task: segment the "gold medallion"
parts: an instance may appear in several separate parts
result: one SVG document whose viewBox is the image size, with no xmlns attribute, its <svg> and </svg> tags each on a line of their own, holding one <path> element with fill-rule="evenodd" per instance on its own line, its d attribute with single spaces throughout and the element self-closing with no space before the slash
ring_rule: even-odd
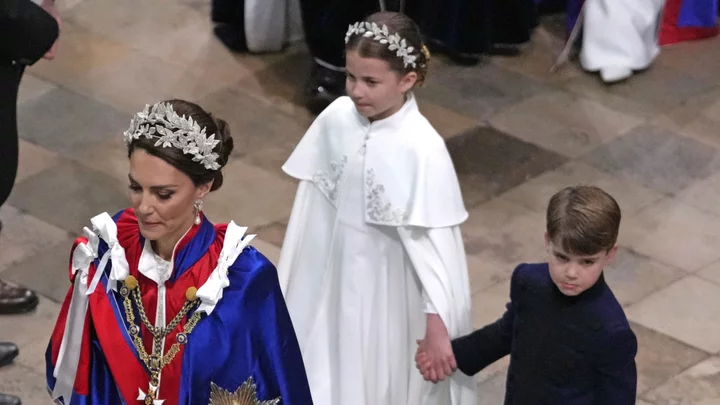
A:
<svg viewBox="0 0 720 405">
<path fill-rule="evenodd" d="M 211 392 L 209 405 L 278 405 L 280 402 L 280 397 L 272 400 L 259 400 L 257 397 L 257 393 L 256 386 L 252 377 L 250 377 L 247 381 L 240 386 L 234 393 L 227 391 L 213 383 L 211 383 Z"/>
</svg>

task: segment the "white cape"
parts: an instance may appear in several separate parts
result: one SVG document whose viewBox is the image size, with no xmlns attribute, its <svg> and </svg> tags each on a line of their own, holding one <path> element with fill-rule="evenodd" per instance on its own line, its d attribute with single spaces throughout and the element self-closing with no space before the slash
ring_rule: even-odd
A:
<svg viewBox="0 0 720 405">
<path fill-rule="evenodd" d="M 300 181 L 278 267 L 280 281 L 300 344 L 315 405 L 471 405 L 477 402 L 474 380 L 458 372 L 450 380 L 434 385 L 424 381 L 414 365 L 415 340 L 424 337 L 426 312 L 438 313 L 453 338 L 471 332 L 470 292 L 465 255 L 459 224 L 467 218 L 453 166 L 443 141 L 417 109 L 416 99 L 411 95 L 403 108 L 390 118 L 371 123 L 358 114 L 352 102 L 346 97 L 339 98 L 318 117 L 282 169 Z"/>
<path fill-rule="evenodd" d="M 633 71 L 646 69 L 660 53 L 658 34 L 665 0 L 586 0 L 583 9 L 582 29 L 583 35 L 580 61 L 583 68 L 591 72 L 599 72 L 604 81 L 612 82 L 628 78 L 632 75 Z"/>
</svg>

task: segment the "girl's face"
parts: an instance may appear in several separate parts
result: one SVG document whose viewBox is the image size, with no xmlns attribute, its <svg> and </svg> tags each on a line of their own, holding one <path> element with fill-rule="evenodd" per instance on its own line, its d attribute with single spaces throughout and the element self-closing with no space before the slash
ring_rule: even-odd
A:
<svg viewBox="0 0 720 405">
<path fill-rule="evenodd" d="M 359 113 L 372 121 L 378 120 L 389 117 L 400 109 L 405 101 L 405 94 L 412 89 L 417 80 L 417 74 L 413 72 L 402 75 L 392 70 L 389 63 L 379 58 L 368 58 L 360 56 L 357 51 L 350 50 L 346 51 L 346 69 L 347 73 L 346 86 L 347 93 L 353 101 Z"/>
</svg>

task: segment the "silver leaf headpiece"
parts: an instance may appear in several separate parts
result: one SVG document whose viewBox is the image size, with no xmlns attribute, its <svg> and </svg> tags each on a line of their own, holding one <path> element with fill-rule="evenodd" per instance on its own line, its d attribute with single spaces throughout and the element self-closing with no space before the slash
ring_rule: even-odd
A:
<svg viewBox="0 0 720 405">
<path fill-rule="evenodd" d="M 221 140 L 215 138 L 215 134 L 207 136 L 205 128 L 201 128 L 197 122 L 191 117 L 180 116 L 173 111 L 172 104 L 161 102 L 151 106 L 147 104 L 143 111 L 136 114 L 131 121 L 129 129 L 124 132 L 125 145 L 129 147 L 132 141 L 138 139 L 142 136 L 148 139 L 156 139 L 154 146 L 160 146 L 164 148 L 172 147 L 182 150 L 184 154 L 193 155 L 193 161 L 200 162 L 207 170 L 217 170 L 221 168 L 217 160 L 219 155 L 213 151 L 215 147 Z"/>
<path fill-rule="evenodd" d="M 350 25 L 345 38 L 346 45 L 353 35 L 361 35 L 387 45 L 390 51 L 396 51 L 396 56 L 402 58 L 404 63 L 404 67 L 412 66 L 415 69 L 418 55 L 414 53 L 414 47 L 408 46 L 405 39 L 400 37 L 399 33 L 389 34 L 389 28 L 385 25 L 379 26 L 375 23 L 365 22 L 357 22 L 354 24 Z"/>
</svg>

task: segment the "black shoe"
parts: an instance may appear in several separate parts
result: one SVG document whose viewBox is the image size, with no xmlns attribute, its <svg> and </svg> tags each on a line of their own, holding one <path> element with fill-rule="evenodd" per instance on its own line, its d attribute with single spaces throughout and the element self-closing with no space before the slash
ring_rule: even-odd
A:
<svg viewBox="0 0 720 405">
<path fill-rule="evenodd" d="M 17 357 L 19 353 L 19 349 L 14 343 L 6 342 L 0 342 L 0 367 L 5 366 L 13 362 L 13 360 Z"/>
<path fill-rule="evenodd" d="M 1 393 L 0 394 L 0 405 L 20 405 L 22 404 L 20 398 L 14 396 Z"/>
<path fill-rule="evenodd" d="M 0 280 L 0 314 L 16 314 L 28 312 L 33 310 L 37 307 L 39 300 L 38 296 L 33 292 L 29 290 Z"/>
<path fill-rule="evenodd" d="M 345 94 L 345 73 L 343 72 L 332 70 L 316 64 L 314 67 L 305 89 L 308 109 L 314 114 L 318 114 L 322 111 L 337 98 Z"/>
</svg>

